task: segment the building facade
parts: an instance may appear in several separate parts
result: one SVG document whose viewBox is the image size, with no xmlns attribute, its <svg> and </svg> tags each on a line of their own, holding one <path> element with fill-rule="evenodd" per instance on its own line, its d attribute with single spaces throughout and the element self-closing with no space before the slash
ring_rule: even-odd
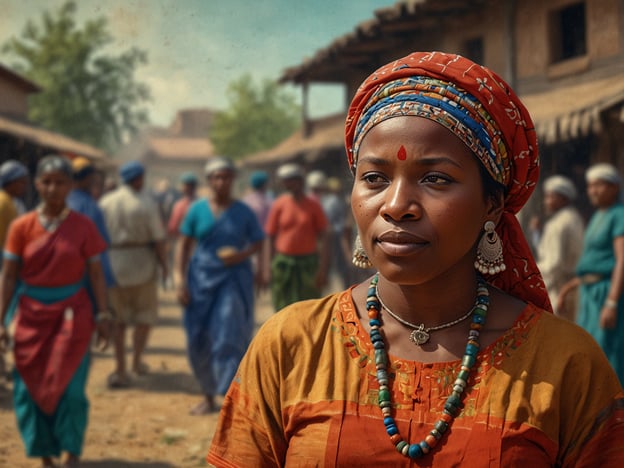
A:
<svg viewBox="0 0 624 468">
<path fill-rule="evenodd" d="M 53 153 L 64 155 L 70 158 L 77 156 L 82 156 L 91 160 L 103 171 L 110 170 L 112 163 L 104 152 L 94 147 L 58 133 L 39 127 L 28 120 L 28 97 L 32 94 L 40 91 L 39 86 L 0 64 L 0 163 L 10 159 L 17 159 L 24 163 L 29 169 L 30 173 L 34 174 L 37 163 L 43 156 Z M 34 188 L 31 186 L 25 201 L 29 208 L 36 202 Z"/>
<path fill-rule="evenodd" d="M 334 136 L 321 141 L 315 134 L 315 123 L 307 117 L 307 96 L 309 88 L 318 83 L 336 83 L 345 87 L 345 112 L 334 118 L 334 125 L 341 127 L 348 103 L 362 80 L 381 65 L 416 50 L 436 50 L 459 53 L 487 66 L 505 78 L 520 96 L 532 115 L 538 132 L 542 162 L 542 178 L 557 172 L 571 177 L 582 191 L 584 170 L 591 163 L 601 161 L 611 162 L 624 171 L 624 0 L 410 0 L 374 11 L 373 19 L 358 24 L 352 32 L 336 39 L 303 63 L 284 71 L 281 81 L 301 85 L 303 95 L 304 127 L 289 139 L 291 143 L 248 157 L 245 165 L 272 168 L 280 162 L 290 160 L 325 169 L 331 174 L 344 175 L 344 168 L 336 169 L 336 152 L 344 152 L 341 131 L 323 131 Z M 582 210 L 588 211 L 588 203 L 582 200 Z"/>
</svg>

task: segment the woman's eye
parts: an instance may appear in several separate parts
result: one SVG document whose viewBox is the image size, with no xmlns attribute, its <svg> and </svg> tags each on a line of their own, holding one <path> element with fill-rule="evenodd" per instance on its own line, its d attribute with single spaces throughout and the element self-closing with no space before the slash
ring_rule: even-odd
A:
<svg viewBox="0 0 624 468">
<path fill-rule="evenodd" d="M 363 174 L 362 179 L 363 181 L 369 184 L 377 184 L 381 183 L 385 180 L 380 174 L 374 173 Z"/>
<path fill-rule="evenodd" d="M 449 178 L 445 176 L 438 174 L 429 174 L 422 178 L 423 182 L 428 183 L 440 185 L 443 184 L 447 184 L 451 182 Z"/>
</svg>

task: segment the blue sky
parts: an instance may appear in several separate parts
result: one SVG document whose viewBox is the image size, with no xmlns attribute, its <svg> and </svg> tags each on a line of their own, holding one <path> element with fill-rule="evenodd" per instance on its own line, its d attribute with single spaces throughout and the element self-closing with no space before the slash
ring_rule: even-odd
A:
<svg viewBox="0 0 624 468">
<path fill-rule="evenodd" d="M 201 107 L 223 108 L 227 103 L 225 91 L 229 82 L 249 71 L 256 79 L 268 78 L 277 79 L 286 68 L 297 65 L 336 38 L 352 31 L 359 22 L 373 18 L 375 9 L 395 4 L 396 0 L 103 0 L 78 0 L 78 21 L 104 16 L 108 18 L 111 33 L 116 37 L 112 49 L 123 50 L 136 46 L 148 52 L 150 63 L 138 71 L 137 78 L 150 86 L 154 97 L 149 110 L 152 123 L 168 126 L 178 108 Z M 43 11 L 58 9 L 64 0 L 0 0 L 0 43 L 21 32 L 28 19 L 40 20 Z M 341 110 L 343 99 L 340 89 L 312 88 L 310 99 L 312 114 L 317 116 Z M 7 58 L 0 54 L 0 62 L 9 65 Z M 301 96 L 298 87 L 295 96 Z"/>
</svg>

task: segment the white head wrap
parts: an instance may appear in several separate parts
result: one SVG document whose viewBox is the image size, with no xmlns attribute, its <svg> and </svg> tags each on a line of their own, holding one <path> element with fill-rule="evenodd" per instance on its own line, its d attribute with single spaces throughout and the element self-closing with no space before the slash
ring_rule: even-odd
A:
<svg viewBox="0 0 624 468">
<path fill-rule="evenodd" d="M 234 163 L 230 160 L 226 158 L 222 157 L 215 157 L 206 163 L 204 170 L 206 176 L 209 176 L 216 171 L 225 169 L 230 171 L 235 172 L 235 167 Z"/>
<path fill-rule="evenodd" d="M 293 163 L 286 163 L 279 167 L 277 171 L 277 177 L 281 179 L 285 179 L 297 177 L 304 177 L 304 172 L 302 167 L 297 164 Z"/>
<path fill-rule="evenodd" d="M 569 200 L 573 200 L 577 197 L 577 192 L 575 187 L 572 181 L 566 177 L 559 175 L 555 175 L 547 178 L 544 182 L 544 192 L 553 192 L 561 195 L 565 197 Z"/>
<path fill-rule="evenodd" d="M 612 165 L 608 163 L 599 163 L 592 166 L 586 171 L 585 176 L 586 180 L 588 183 L 593 181 L 600 180 L 619 185 L 621 184 L 621 178 L 619 174 L 617 169 Z"/>
<path fill-rule="evenodd" d="M 323 172 L 319 170 L 311 171 L 306 178 L 306 185 L 311 189 L 325 189 L 327 185 L 327 176 Z"/>
</svg>

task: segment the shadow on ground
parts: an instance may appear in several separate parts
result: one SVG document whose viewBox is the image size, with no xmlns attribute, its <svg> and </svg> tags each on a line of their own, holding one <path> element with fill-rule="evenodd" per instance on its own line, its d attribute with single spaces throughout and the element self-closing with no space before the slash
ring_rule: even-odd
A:
<svg viewBox="0 0 624 468">
<path fill-rule="evenodd" d="M 10 383 L 0 382 L 0 410 L 13 411 L 13 405 L 12 388 Z"/>
<path fill-rule="evenodd" d="M 151 392 L 176 393 L 183 393 L 195 395 L 201 394 L 200 388 L 196 380 L 190 373 L 176 372 L 163 372 L 153 371 L 146 375 L 137 378 L 133 378 L 131 384 L 130 389 L 138 389 Z"/>
<path fill-rule="evenodd" d="M 176 348 L 170 347 L 154 346 L 148 345 L 144 352 L 145 355 L 152 355 L 157 354 L 164 355 L 183 356 L 187 354 L 186 348 Z M 131 353 L 132 350 L 128 350 L 128 353 Z"/>
<path fill-rule="evenodd" d="M 80 467 L 85 468 L 173 468 L 176 466 L 166 462 L 154 462 L 156 461 L 139 462 L 127 461 L 115 459 L 109 459 L 105 460 L 91 461 L 85 460 L 81 460 Z"/>
<path fill-rule="evenodd" d="M 180 317 L 159 317 L 158 320 L 156 327 L 182 327 L 182 318 L 180 314 Z"/>
<path fill-rule="evenodd" d="M 187 350 L 184 348 L 157 346 L 148 345 L 144 352 L 144 355 L 162 355 L 179 356 L 183 356 L 187 354 Z M 92 351 L 92 356 L 96 358 L 111 359 L 113 358 L 112 353 L 112 349 L 105 351 L 98 351 L 96 350 Z M 128 347 L 126 350 L 126 355 L 130 357 L 132 356 L 132 348 Z"/>
</svg>

